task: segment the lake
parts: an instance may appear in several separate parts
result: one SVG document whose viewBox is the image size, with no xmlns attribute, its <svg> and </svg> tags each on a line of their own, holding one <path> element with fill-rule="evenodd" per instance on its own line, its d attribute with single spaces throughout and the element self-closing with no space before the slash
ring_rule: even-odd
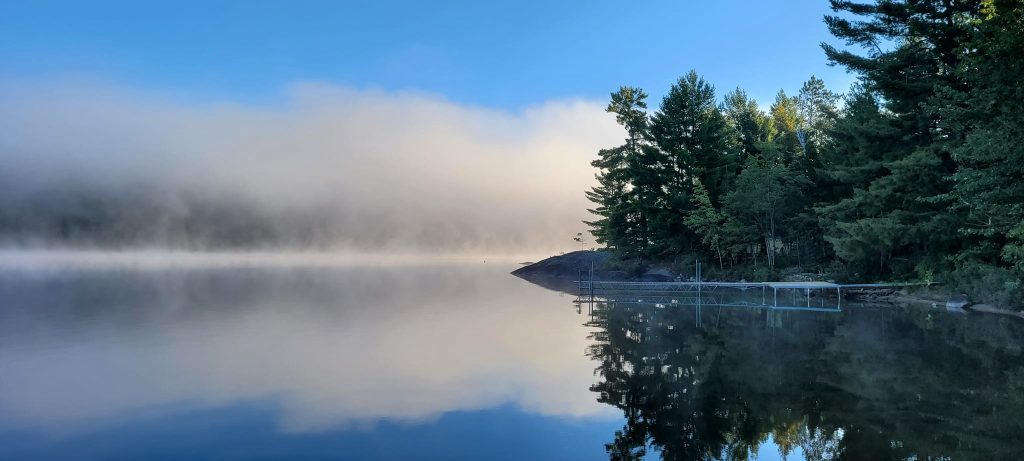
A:
<svg viewBox="0 0 1024 461">
<path fill-rule="evenodd" d="M 838 312 L 796 311 L 623 303 L 573 304 L 574 296 L 549 290 L 507 274 L 518 266 L 509 260 L 377 261 L 370 259 L 337 263 L 274 262 L 158 264 L 9 264 L 0 268 L 0 459 L 551 459 L 892 459 L 1022 459 L 1024 448 L 1024 322 L 998 316 L 966 315 L 919 307 L 846 305 Z"/>
</svg>

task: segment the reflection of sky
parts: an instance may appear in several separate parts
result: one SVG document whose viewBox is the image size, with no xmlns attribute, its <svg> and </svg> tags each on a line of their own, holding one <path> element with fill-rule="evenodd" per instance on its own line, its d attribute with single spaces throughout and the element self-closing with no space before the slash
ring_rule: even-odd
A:
<svg viewBox="0 0 1024 461">
<path fill-rule="evenodd" d="M 513 265 L 452 262 L 439 265 L 350 263 L 299 269 L 278 263 L 269 268 L 221 265 L 209 270 L 189 264 L 164 267 L 39 269 L 21 273 L 4 268 L 0 285 L 0 403 L 0 458 L 108 458 L 113 454 L 130 458 L 160 452 L 169 458 L 281 456 L 297 453 L 326 456 L 344 452 L 355 458 L 398 459 L 592 459 L 604 457 L 604 446 L 622 426 L 620 410 L 598 403 L 589 388 L 596 380 L 594 361 L 584 355 L 588 331 L 566 296 L 531 285 L 507 274 Z M 762 449 L 762 459 L 772 459 L 773 445 Z"/>
<path fill-rule="evenodd" d="M 765 441 L 758 447 L 756 451 L 752 450 L 746 454 L 749 459 L 760 461 L 799 461 L 804 460 L 803 451 L 799 446 L 794 447 L 790 453 L 783 455 L 770 434 Z M 650 461 L 655 461 L 661 458 L 661 454 L 657 447 L 647 446 L 647 454 L 644 459 Z M 721 459 L 730 459 L 727 454 L 722 454 Z"/>
<path fill-rule="evenodd" d="M 508 267 L 471 269 L 449 266 L 430 270 L 368 268 L 360 272 L 350 269 L 292 273 L 282 270 L 234 275 L 177 272 L 165 278 L 153 273 L 125 277 L 122 285 L 63 277 L 58 306 L 36 305 L 30 315 L 17 318 L 24 330 L 3 341 L 0 359 L 4 372 L 0 387 L 0 420 L 7 426 L 74 431 L 178 406 L 215 407 L 249 399 L 272 398 L 281 403 L 280 429 L 300 433 L 380 421 L 417 422 L 434 420 L 447 412 L 486 409 L 508 404 L 532 414 L 572 418 L 609 417 L 615 414 L 586 391 L 594 380 L 592 363 L 584 354 L 587 331 L 565 297 L 531 286 L 506 274 Z M 26 291 L 13 287 L 21 304 L 15 312 L 25 312 L 34 299 L 54 301 L 38 279 Z M 85 319 L 61 317 L 76 309 L 90 312 Z M 230 282 L 206 281 L 203 277 L 233 277 Z M 117 308 L 104 310 L 104 302 L 117 302 Z M 50 334 L 70 327 L 69 336 Z M 235 298 L 230 290 L 250 291 Z M 141 315 L 127 310 L 145 310 L 153 316 Z"/>
<path fill-rule="evenodd" d="M 461 459 L 542 460 L 601 459 L 605 457 L 603 442 L 621 425 L 618 421 L 582 421 L 539 416 L 505 406 L 494 409 L 447 413 L 430 423 L 413 424 L 385 422 L 376 424 L 372 430 L 357 429 L 298 433 L 281 433 L 274 422 L 279 415 L 271 403 L 256 403 L 179 413 L 162 418 L 141 419 L 73 436 L 54 436 L 35 433 L 0 433 L 0 458 L 11 459 L 81 460 L 86 459 L 154 459 L 154 453 L 161 459 L 314 459 L 457 460 Z"/>
<path fill-rule="evenodd" d="M 802 449 L 798 446 L 794 447 L 792 452 L 785 456 L 781 455 L 779 448 L 775 444 L 770 435 L 768 440 L 758 448 L 755 459 L 759 461 L 776 461 L 789 460 L 796 461 L 804 459 Z"/>
</svg>

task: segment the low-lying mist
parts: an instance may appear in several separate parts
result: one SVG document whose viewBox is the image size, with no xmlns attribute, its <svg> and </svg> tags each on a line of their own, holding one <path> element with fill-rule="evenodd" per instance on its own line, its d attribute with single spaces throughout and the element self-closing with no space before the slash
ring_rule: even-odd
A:
<svg viewBox="0 0 1024 461">
<path fill-rule="evenodd" d="M 107 85 L 66 81 L 41 84 L 2 84 L 0 92 L 0 245 L 8 247 L 172 248 L 181 249 L 307 249 L 442 252 L 509 252 L 569 250 L 571 235 L 582 230 L 588 204 L 582 192 L 594 181 L 589 162 L 599 149 L 620 140 L 623 134 L 598 103 L 576 100 L 556 101 L 514 112 L 458 104 L 430 94 L 367 90 L 312 83 L 291 85 L 281 105 L 181 102 L 165 95 Z"/>
</svg>

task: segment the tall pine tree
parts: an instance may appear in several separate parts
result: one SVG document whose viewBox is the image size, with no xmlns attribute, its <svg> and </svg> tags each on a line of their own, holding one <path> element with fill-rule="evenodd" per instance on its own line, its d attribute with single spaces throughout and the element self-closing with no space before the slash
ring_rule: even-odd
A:
<svg viewBox="0 0 1024 461">
<path fill-rule="evenodd" d="M 761 153 L 760 145 L 768 141 L 774 137 L 774 129 L 771 119 L 760 110 L 756 101 L 748 97 L 745 91 L 739 88 L 725 95 L 721 109 L 737 134 L 739 142 L 737 164 L 742 166 L 749 156 L 757 155 Z"/>
<path fill-rule="evenodd" d="M 824 209 L 831 224 L 828 238 L 841 258 L 866 270 L 861 276 L 890 273 L 905 274 L 914 269 L 926 270 L 941 264 L 945 255 L 957 249 L 956 217 L 949 213 L 950 177 L 955 169 L 950 152 L 939 143 L 938 116 L 923 109 L 943 88 L 961 85 L 955 75 L 972 22 L 978 17 L 982 1 L 919 0 L 911 1 L 880 1 L 874 4 L 831 0 L 833 10 L 858 16 L 857 21 L 841 16 L 826 16 L 826 23 L 833 35 L 866 50 L 865 55 L 823 44 L 828 60 L 859 74 L 868 91 L 879 96 L 883 110 L 878 114 L 895 135 L 884 146 L 888 151 L 873 154 L 882 164 L 875 177 L 867 178 L 867 183 L 854 186 L 851 195 Z"/>
<path fill-rule="evenodd" d="M 697 240 L 694 232 L 685 225 L 684 221 L 693 206 L 692 197 L 694 179 L 699 178 L 704 184 L 713 204 L 719 204 L 722 196 L 730 189 L 735 177 L 737 166 L 735 153 L 737 144 L 735 132 L 719 108 L 714 95 L 714 88 L 694 71 L 690 71 L 687 75 L 679 79 L 664 98 L 658 111 L 652 116 L 650 129 L 651 139 L 665 156 L 666 166 L 664 183 L 668 201 L 661 231 L 663 246 L 666 256 L 676 255 L 693 250 Z"/>
<path fill-rule="evenodd" d="M 607 112 L 616 114 L 616 120 L 627 131 L 627 138 L 622 146 L 601 150 L 598 158 L 591 163 L 600 170 L 597 175 L 598 185 L 585 194 L 596 206 L 590 212 L 598 216 L 596 220 L 587 222 L 596 240 L 614 250 L 620 259 L 641 264 L 652 255 L 652 224 L 658 221 L 658 215 L 664 208 L 658 171 L 662 163 L 659 152 L 648 141 L 648 118 L 646 112 L 646 93 L 639 88 L 623 86 L 618 92 L 612 94 Z"/>
<path fill-rule="evenodd" d="M 958 166 L 953 191 L 957 207 L 963 211 L 964 219 L 960 221 L 960 232 L 969 237 L 969 244 L 962 256 L 963 261 L 999 265 L 1011 264 L 1024 275 L 1024 145 L 1024 25 L 1024 0 L 995 0 L 987 5 L 983 19 L 979 21 L 967 49 L 971 50 L 963 60 L 957 74 L 966 82 L 963 86 L 949 88 L 935 104 L 940 117 L 940 128 L 952 143 L 953 157 Z"/>
</svg>

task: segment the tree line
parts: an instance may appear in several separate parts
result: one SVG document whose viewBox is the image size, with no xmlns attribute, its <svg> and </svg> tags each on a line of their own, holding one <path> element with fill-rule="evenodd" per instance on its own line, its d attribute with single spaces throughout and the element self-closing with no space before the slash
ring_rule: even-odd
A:
<svg viewBox="0 0 1024 461">
<path fill-rule="evenodd" d="M 718 99 L 714 87 L 693 71 L 678 79 L 655 109 L 649 110 L 645 91 L 625 85 L 612 94 L 607 110 L 628 133 L 622 145 L 601 150 L 592 165 L 598 169 L 596 186 L 587 193 L 595 219 L 587 222 L 596 240 L 613 251 L 620 263 L 638 266 L 704 256 L 722 271 L 756 268 L 770 272 L 788 266 L 828 269 L 850 279 L 961 277 L 1012 285 L 1024 271 L 1024 5 L 1024 0 L 935 0 L 858 2 L 831 0 L 834 14 L 823 18 L 829 30 L 844 46 L 821 44 L 828 61 L 858 75 L 858 82 L 843 95 L 831 92 L 819 78 L 811 77 L 794 96 L 781 91 L 765 111 L 740 88 Z"/>
</svg>

